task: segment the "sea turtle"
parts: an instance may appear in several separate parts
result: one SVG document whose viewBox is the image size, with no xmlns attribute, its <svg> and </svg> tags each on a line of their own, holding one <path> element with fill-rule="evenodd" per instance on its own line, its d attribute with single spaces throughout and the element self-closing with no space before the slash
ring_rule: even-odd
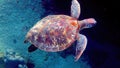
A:
<svg viewBox="0 0 120 68">
<path fill-rule="evenodd" d="M 62 51 L 66 49 L 71 46 L 74 41 L 77 40 L 76 51 L 75 61 L 77 61 L 80 57 L 85 49 L 87 44 L 87 39 L 85 35 L 79 34 L 79 31 L 85 28 L 89 28 L 93 26 L 93 25 L 97 23 L 96 22 L 94 18 L 90 18 L 79 21 L 77 19 L 79 18 L 80 12 L 80 5 L 78 1 L 76 0 L 72 0 L 71 11 L 71 16 L 65 15 L 49 15 L 45 17 L 36 23 L 29 31 L 26 36 L 25 43 L 29 41 L 31 44 L 32 45 L 28 47 L 28 52 L 32 52 L 36 50 L 37 49 L 43 50 L 49 52 L 55 52 Z"/>
</svg>

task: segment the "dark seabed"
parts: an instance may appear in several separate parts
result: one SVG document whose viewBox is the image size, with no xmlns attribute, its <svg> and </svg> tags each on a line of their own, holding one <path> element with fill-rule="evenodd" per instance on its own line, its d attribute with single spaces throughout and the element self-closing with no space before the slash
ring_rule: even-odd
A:
<svg viewBox="0 0 120 68">
<path fill-rule="evenodd" d="M 61 52 L 54 53 L 50 53 L 39 50 L 36 51 L 32 53 L 28 53 L 27 50 L 30 44 L 24 44 L 25 35 L 34 24 L 42 18 L 48 15 L 53 14 L 63 14 L 70 15 L 70 10 L 71 0 L 0 0 L 0 68 L 120 68 L 120 37 L 119 14 L 119 10 L 120 8 L 118 3 L 117 0 L 112 1 L 106 0 L 77 0 L 80 2 L 81 6 L 81 14 L 79 20 L 92 17 L 96 19 L 97 20 L 97 24 L 93 27 L 89 29 L 85 29 L 80 32 L 81 33 L 87 36 L 88 40 L 87 48 L 86 49 L 81 57 L 78 62 L 74 62 L 75 47 L 76 43 L 76 41 L 73 45 L 73 46 Z"/>
</svg>

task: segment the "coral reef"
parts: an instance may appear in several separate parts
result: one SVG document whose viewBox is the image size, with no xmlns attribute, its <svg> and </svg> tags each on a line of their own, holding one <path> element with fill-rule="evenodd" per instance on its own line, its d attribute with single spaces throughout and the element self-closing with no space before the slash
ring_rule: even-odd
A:
<svg viewBox="0 0 120 68">
<path fill-rule="evenodd" d="M 27 68 L 26 64 L 25 59 L 16 52 L 15 51 L 11 49 L 7 49 L 5 52 L 4 58 L 5 68 Z"/>
<path fill-rule="evenodd" d="M 4 53 L 0 51 L 0 68 L 4 68 L 5 66 L 3 59 L 4 55 Z"/>
</svg>

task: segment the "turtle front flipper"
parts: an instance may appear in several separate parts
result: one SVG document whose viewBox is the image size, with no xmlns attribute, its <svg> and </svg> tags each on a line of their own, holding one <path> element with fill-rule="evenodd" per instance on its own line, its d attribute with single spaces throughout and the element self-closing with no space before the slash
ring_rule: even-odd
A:
<svg viewBox="0 0 120 68">
<path fill-rule="evenodd" d="M 87 39 L 85 35 L 79 34 L 78 35 L 78 36 L 76 48 L 76 55 L 75 53 L 76 57 L 75 55 L 75 61 L 79 61 L 78 60 L 82 54 L 86 47 L 87 43 Z"/>
<path fill-rule="evenodd" d="M 79 2 L 76 0 L 72 0 L 71 11 L 71 16 L 77 19 L 78 19 L 81 11 Z"/>
<path fill-rule="evenodd" d="M 33 45 L 32 43 L 28 48 L 28 52 L 32 52 L 38 49 L 38 48 Z"/>
</svg>

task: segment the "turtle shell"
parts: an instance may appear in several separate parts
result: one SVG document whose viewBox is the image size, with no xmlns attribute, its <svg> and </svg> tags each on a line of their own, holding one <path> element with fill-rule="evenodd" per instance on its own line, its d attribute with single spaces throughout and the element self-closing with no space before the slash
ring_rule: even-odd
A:
<svg viewBox="0 0 120 68">
<path fill-rule="evenodd" d="M 52 52 L 61 51 L 67 48 L 75 41 L 77 32 L 78 32 L 78 24 L 76 19 L 72 17 L 65 15 L 50 15 L 48 16 L 37 22 L 38 23 L 34 25 L 27 34 L 26 36 L 26 40 L 30 42 L 30 43 L 34 45 L 38 48 L 45 51 Z"/>
</svg>

